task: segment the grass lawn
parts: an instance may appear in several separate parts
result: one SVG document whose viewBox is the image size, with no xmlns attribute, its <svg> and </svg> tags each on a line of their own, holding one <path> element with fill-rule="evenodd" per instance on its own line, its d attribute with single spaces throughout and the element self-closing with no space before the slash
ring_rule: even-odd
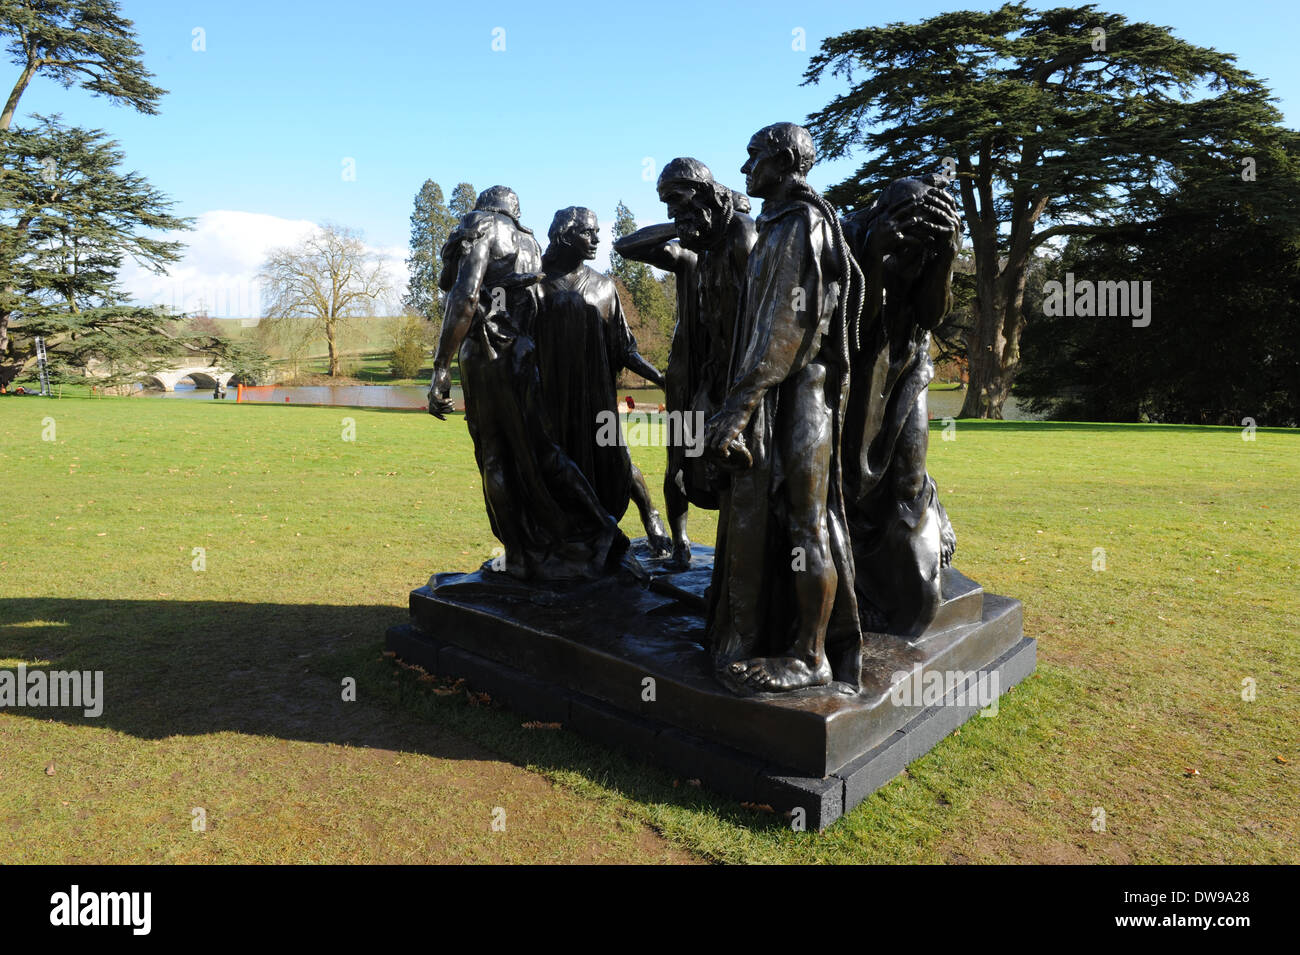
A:
<svg viewBox="0 0 1300 955">
<path fill-rule="evenodd" d="M 933 431 L 930 464 L 959 536 L 956 565 L 991 591 L 1023 599 L 1026 632 L 1039 640 L 1039 672 L 1004 699 L 995 719 L 974 719 L 825 834 L 789 833 L 780 817 L 742 808 L 564 732 L 524 728 L 519 717 L 405 672 L 381 654 L 384 628 L 405 619 L 406 593 L 436 570 L 470 569 L 493 552 L 464 422 L 399 412 L 137 399 L 0 399 L 0 459 L 7 500 L 0 518 L 0 664 L 104 671 L 104 715 L 30 708 L 0 711 L 0 862 L 291 861 L 906 861 L 1297 862 L 1300 598 L 1294 584 L 1300 535 L 1300 433 L 1262 430 L 1248 443 L 1237 429 L 959 422 L 953 442 Z M 654 488 L 664 468 L 660 449 L 635 448 L 633 454 Z M 711 540 L 714 515 L 695 511 L 692 537 Z M 344 678 L 357 680 L 358 702 L 341 700 Z M 506 832 L 492 832 L 492 811 L 505 809 Z M 342 441 L 344 417 L 355 419 L 355 442 Z M 193 809 L 204 809 L 207 831 L 192 830 Z M 1256 699 L 1242 700 L 1243 679 L 1254 680 Z"/>
</svg>

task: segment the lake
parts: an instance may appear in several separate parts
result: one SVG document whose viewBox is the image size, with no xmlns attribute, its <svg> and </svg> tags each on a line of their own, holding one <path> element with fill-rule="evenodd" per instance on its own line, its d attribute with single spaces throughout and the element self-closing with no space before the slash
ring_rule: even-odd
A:
<svg viewBox="0 0 1300 955">
<path fill-rule="evenodd" d="M 427 406 L 427 385 L 328 385 L 324 386 L 269 386 L 245 391 L 245 403 L 264 403 L 387 408 L 422 410 Z M 962 390 L 941 390 L 929 392 L 929 413 L 931 418 L 942 418 L 957 415 L 966 393 Z M 213 400 L 211 389 L 200 389 L 187 382 L 182 382 L 172 392 L 140 390 L 137 395 L 187 400 Z M 1005 420 L 1031 420 L 1033 416 L 1021 410 L 1014 398 L 1009 398 L 1004 407 Z M 463 396 L 459 386 L 452 386 L 452 396 L 459 408 L 463 408 Z M 228 401 L 236 400 L 236 388 L 228 388 Z"/>
</svg>

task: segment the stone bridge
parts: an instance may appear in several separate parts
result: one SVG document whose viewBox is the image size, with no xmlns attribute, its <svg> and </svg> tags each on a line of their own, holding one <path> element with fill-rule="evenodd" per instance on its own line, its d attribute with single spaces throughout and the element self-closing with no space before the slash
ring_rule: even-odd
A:
<svg viewBox="0 0 1300 955">
<path fill-rule="evenodd" d="M 166 391 L 174 391 L 177 384 L 187 378 L 191 379 L 198 390 L 213 390 L 219 383 L 224 389 L 235 373 L 216 366 L 187 365 L 171 369 L 164 369 L 143 376 L 142 380 L 146 387 L 156 387 Z"/>
</svg>

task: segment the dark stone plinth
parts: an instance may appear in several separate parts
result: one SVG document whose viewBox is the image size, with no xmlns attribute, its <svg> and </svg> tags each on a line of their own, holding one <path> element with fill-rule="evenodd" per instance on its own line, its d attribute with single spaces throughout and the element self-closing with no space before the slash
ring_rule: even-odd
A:
<svg viewBox="0 0 1300 955">
<path fill-rule="evenodd" d="M 858 803 L 978 711 L 975 672 L 997 677 L 996 692 L 1003 692 L 1034 670 L 1035 644 L 1022 635 L 1020 602 L 988 594 L 958 571 L 945 571 L 944 602 L 933 628 L 915 641 L 879 634 L 867 637 L 860 692 L 847 688 L 738 696 L 715 681 L 708 656 L 701 644 L 703 594 L 710 576 L 711 548 L 695 546 L 692 570 L 674 574 L 648 558 L 637 543 L 652 579 L 648 588 L 629 575 L 563 584 L 526 584 L 485 567 L 470 574 L 440 574 L 410 595 L 411 624 L 389 630 L 387 647 L 401 658 L 443 676 L 460 677 L 530 718 L 558 722 L 594 740 L 620 747 L 712 789 L 781 811 L 802 808 L 809 828 L 821 828 Z M 968 675 L 969 687 L 948 679 L 936 700 L 922 692 L 901 701 L 900 673 L 915 691 L 935 684 L 931 673 Z"/>
</svg>

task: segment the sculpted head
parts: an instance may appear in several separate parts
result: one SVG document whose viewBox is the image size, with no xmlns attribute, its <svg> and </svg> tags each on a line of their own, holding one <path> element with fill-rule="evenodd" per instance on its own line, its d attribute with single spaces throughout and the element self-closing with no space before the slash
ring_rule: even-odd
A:
<svg viewBox="0 0 1300 955">
<path fill-rule="evenodd" d="M 551 245 L 568 246 L 583 260 L 589 260 L 595 258 L 599 241 L 599 227 L 596 214 L 592 210 L 582 207 L 570 206 L 556 212 L 548 233 Z"/>
<path fill-rule="evenodd" d="M 779 193 L 792 184 L 803 181 L 817 158 L 812 138 L 807 129 L 794 123 L 783 122 L 767 126 L 755 133 L 747 147 L 749 157 L 741 168 L 746 177 L 746 191 L 752 196 L 767 198 Z"/>
<path fill-rule="evenodd" d="M 735 208 L 734 197 L 730 189 L 714 180 L 712 173 L 704 163 L 690 157 L 680 157 L 669 162 L 660 174 L 657 186 L 660 199 L 666 204 L 669 216 L 674 220 L 680 240 L 687 248 L 701 250 L 715 245 L 726 225 L 729 211 Z M 748 205 L 746 201 L 739 211 L 747 211 Z"/>
<path fill-rule="evenodd" d="M 520 216 L 519 200 L 516 193 L 507 186 L 495 185 L 478 194 L 474 209 L 478 211 L 492 211 L 502 213 L 517 221 Z"/>
</svg>

